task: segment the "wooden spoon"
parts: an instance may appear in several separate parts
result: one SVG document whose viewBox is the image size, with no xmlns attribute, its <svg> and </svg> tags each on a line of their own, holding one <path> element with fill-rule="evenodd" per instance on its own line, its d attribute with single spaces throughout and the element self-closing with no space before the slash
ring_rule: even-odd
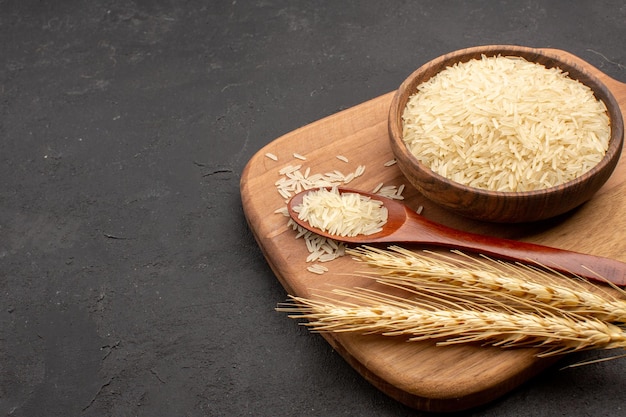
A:
<svg viewBox="0 0 626 417">
<path fill-rule="evenodd" d="M 536 266 L 605 283 L 609 282 L 619 286 L 626 286 L 626 263 L 612 259 L 513 240 L 487 236 L 461 231 L 433 222 L 418 214 L 400 202 L 377 195 L 340 187 L 339 193 L 357 193 L 381 201 L 388 210 L 388 220 L 381 231 L 372 235 L 342 236 L 332 235 L 312 226 L 305 220 L 300 219 L 293 209 L 302 203 L 304 195 L 313 190 L 304 191 L 295 195 L 288 203 L 288 211 L 293 220 L 302 227 L 319 235 L 339 241 L 356 244 L 394 243 L 413 243 L 451 248 L 494 257 L 502 260 L 513 261 Z"/>
</svg>

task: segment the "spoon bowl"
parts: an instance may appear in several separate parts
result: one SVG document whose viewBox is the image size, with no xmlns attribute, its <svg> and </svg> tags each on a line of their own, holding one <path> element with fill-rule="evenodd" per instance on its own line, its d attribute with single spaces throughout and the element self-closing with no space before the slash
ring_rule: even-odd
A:
<svg viewBox="0 0 626 417">
<path fill-rule="evenodd" d="M 483 235 L 462 231 L 431 221 L 420 215 L 403 203 L 374 194 L 346 188 L 338 188 L 339 193 L 356 193 L 382 202 L 388 211 L 388 219 L 381 231 L 371 235 L 341 236 L 331 234 L 311 226 L 306 219 L 300 219 L 296 207 L 302 204 L 304 196 L 315 189 L 307 190 L 297 194 L 290 200 L 287 206 L 291 218 L 300 226 L 321 236 L 338 241 L 354 244 L 403 243 L 450 248 L 493 257 L 503 260 L 518 262 L 588 279 L 626 287 L 626 263 L 608 258 L 519 241 Z"/>
</svg>

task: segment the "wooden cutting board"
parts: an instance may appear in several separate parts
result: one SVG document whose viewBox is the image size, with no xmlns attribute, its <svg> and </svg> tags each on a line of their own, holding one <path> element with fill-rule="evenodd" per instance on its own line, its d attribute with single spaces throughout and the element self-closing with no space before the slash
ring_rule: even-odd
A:
<svg viewBox="0 0 626 417">
<path fill-rule="evenodd" d="M 288 294 L 311 298 L 337 286 L 352 287 L 372 285 L 370 280 L 349 274 L 364 268 L 347 256 L 324 264 L 330 270 L 321 276 L 307 271 L 308 252 L 302 239 L 295 239 L 296 233 L 288 227 L 286 218 L 274 211 L 285 206 L 285 200 L 277 191 L 275 183 L 280 177 L 279 170 L 288 165 L 302 164 L 302 171 L 309 167 L 312 174 L 338 170 L 346 174 L 355 171 L 358 165 L 366 166 L 365 173 L 351 182 L 349 187 L 369 191 L 382 181 L 386 185 L 407 185 L 404 194 L 406 203 L 415 209 L 422 205 L 424 217 L 459 229 L 516 239 L 604 256 L 626 261 L 626 241 L 623 237 L 626 226 L 626 216 L 622 216 L 626 205 L 626 162 L 621 161 L 613 175 L 592 200 L 573 212 L 555 219 L 530 225 L 501 225 L 477 222 L 457 216 L 438 207 L 423 198 L 405 180 L 397 167 L 384 164 L 393 158 L 388 142 L 387 116 L 392 92 L 298 129 L 274 140 L 252 157 L 242 173 L 241 194 L 244 211 L 250 227 L 269 264 Z M 508 349 L 463 345 L 437 348 L 432 342 L 408 342 L 404 339 L 369 335 L 323 334 L 324 338 L 365 378 L 388 395 L 409 406 L 420 410 L 443 412 L 463 410 L 486 403 L 504 394 L 537 374 L 553 363 L 555 359 L 538 359 L 534 349 Z M 582 60 L 564 51 L 548 50 L 592 71 L 608 86 L 618 100 L 623 115 L 626 109 L 626 85 L 611 78 Z M 276 162 L 265 155 L 270 152 L 279 158 Z M 336 158 L 337 154 L 349 158 L 347 163 Z M 294 157 L 294 152 L 307 158 L 303 161 Z"/>
</svg>

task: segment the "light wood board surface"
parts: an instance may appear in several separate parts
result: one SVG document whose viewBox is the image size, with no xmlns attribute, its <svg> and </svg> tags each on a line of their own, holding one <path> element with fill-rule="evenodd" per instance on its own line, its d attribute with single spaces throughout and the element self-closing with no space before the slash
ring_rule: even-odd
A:
<svg viewBox="0 0 626 417">
<path fill-rule="evenodd" d="M 273 212 L 286 204 L 276 189 L 275 183 L 281 176 L 278 172 L 283 166 L 302 164 L 302 171 L 309 166 L 312 174 L 339 170 L 345 174 L 355 171 L 358 164 L 366 167 L 365 173 L 351 182 L 349 187 L 371 191 L 380 181 L 387 185 L 407 184 L 404 193 L 406 203 L 413 208 L 423 206 L 423 215 L 430 219 L 458 229 L 527 241 L 626 261 L 626 241 L 623 237 L 626 219 L 622 214 L 626 206 L 626 163 L 622 160 L 609 180 L 593 199 L 573 212 L 555 219 L 531 225 L 502 225 L 476 222 L 452 214 L 430 203 L 409 186 L 396 166 L 384 167 L 385 162 L 393 158 L 388 142 L 387 116 L 392 92 L 298 129 L 274 140 L 253 156 L 242 173 L 241 194 L 244 211 L 251 229 L 270 266 L 288 294 L 311 298 L 336 286 L 352 287 L 373 285 L 370 280 L 350 274 L 363 267 L 347 256 L 325 264 L 330 270 L 322 275 L 308 272 L 306 260 L 308 252 L 302 239 L 295 239 L 296 233 L 288 227 L 286 217 Z M 534 349 L 507 349 L 467 346 L 438 347 L 432 342 L 408 343 L 405 339 L 369 335 L 323 334 L 324 338 L 362 375 L 383 392 L 413 408 L 429 411 L 455 411 L 471 408 L 491 401 L 531 378 L 553 363 L 554 359 L 536 359 Z M 626 85 L 607 76 L 580 59 L 564 51 L 550 50 L 581 66 L 589 67 L 609 88 L 619 102 L 623 115 L 626 109 Z M 294 152 L 306 156 L 306 162 L 293 158 Z M 267 151 L 278 156 L 278 162 L 266 157 Z M 338 160 L 336 155 L 343 155 L 349 159 L 348 163 Z"/>
</svg>

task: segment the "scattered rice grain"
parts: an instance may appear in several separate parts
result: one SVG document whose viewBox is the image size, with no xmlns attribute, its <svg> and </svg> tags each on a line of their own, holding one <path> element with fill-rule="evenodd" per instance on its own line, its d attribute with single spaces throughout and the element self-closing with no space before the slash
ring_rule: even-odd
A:
<svg viewBox="0 0 626 417">
<path fill-rule="evenodd" d="M 349 183 L 355 178 L 355 174 L 353 173 L 349 173 L 351 174 L 346 175 L 343 182 L 345 183 L 343 184 L 347 184 Z"/>
<path fill-rule="evenodd" d="M 289 165 L 279 170 L 279 174 L 281 175 L 285 175 L 291 173 L 300 169 L 302 165 Z"/>
<path fill-rule="evenodd" d="M 265 154 L 266 157 L 275 161 L 278 161 L 278 157 L 275 154 L 268 152 L 266 153 Z"/>
<path fill-rule="evenodd" d="M 328 268 L 322 265 L 318 264 L 314 264 L 307 267 L 307 269 L 308 271 L 313 273 L 321 275 L 328 271 Z"/>
<path fill-rule="evenodd" d="M 383 182 L 380 182 L 372 191 L 373 194 L 377 194 L 380 191 L 384 184 Z"/>
</svg>

